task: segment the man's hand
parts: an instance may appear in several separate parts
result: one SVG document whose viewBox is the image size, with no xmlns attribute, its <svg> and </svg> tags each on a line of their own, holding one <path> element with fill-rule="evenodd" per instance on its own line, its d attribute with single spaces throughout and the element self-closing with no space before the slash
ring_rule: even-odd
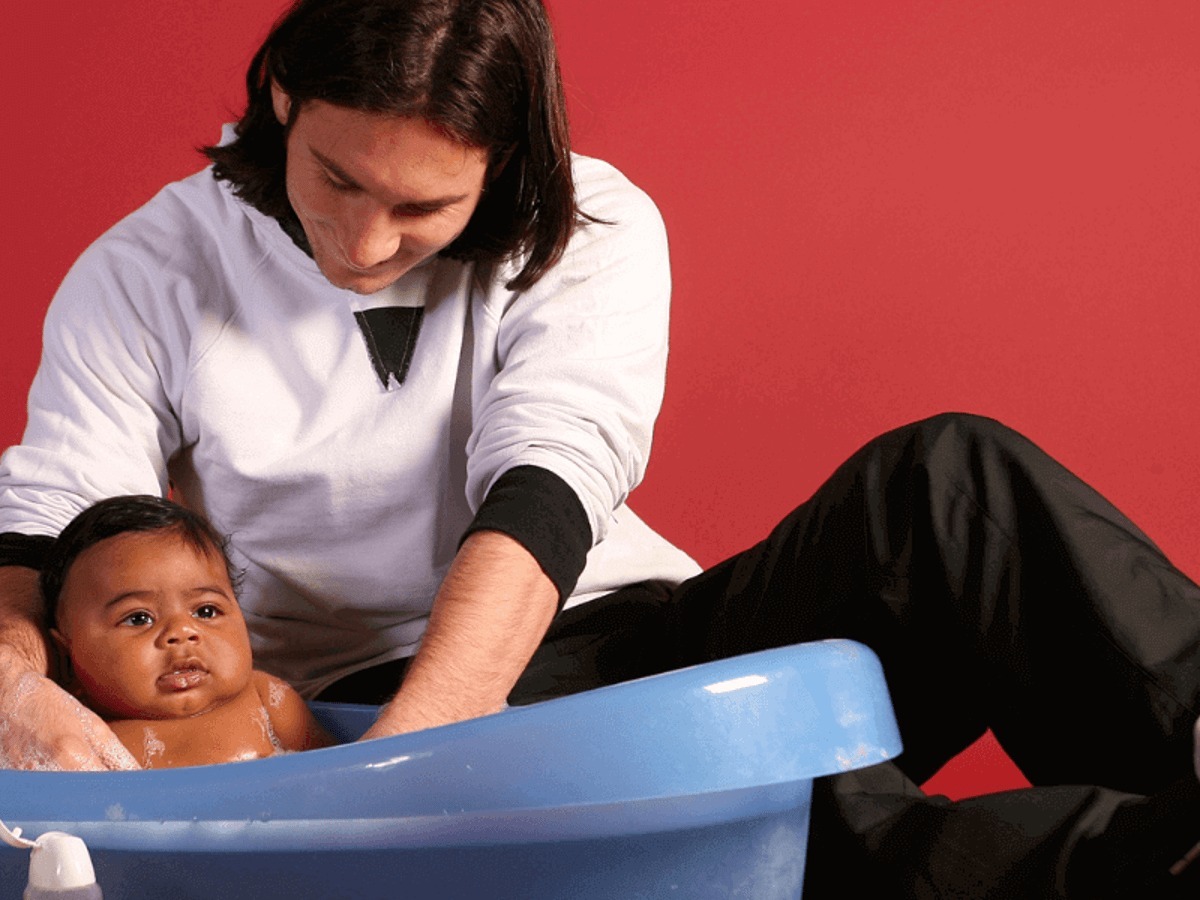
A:
<svg viewBox="0 0 1200 900">
<path fill-rule="evenodd" d="M 1200 842 L 1193 847 L 1180 859 L 1171 866 L 1170 873 L 1174 876 L 1180 876 L 1191 867 L 1200 862 Z M 1200 779 L 1200 718 L 1194 723 L 1193 732 L 1193 750 L 1194 768 L 1197 778 Z"/>
<path fill-rule="evenodd" d="M 400 689 L 362 740 L 419 730 L 497 712 L 505 707 L 508 695 L 545 634 L 557 608 L 558 592 L 536 561 L 518 542 L 500 532 L 480 531 L 470 535 L 460 549 L 435 599 L 425 636 Z"/>
<path fill-rule="evenodd" d="M 102 720 L 49 679 L 28 670 L 16 673 L 7 666 L 0 689 L 0 767 L 31 770 L 110 770 L 139 768 L 133 757 Z M 0 657 L 0 664 L 11 663 L 11 658 Z"/>
<path fill-rule="evenodd" d="M 1197 719 L 1193 728 L 1193 750 L 1194 770 L 1198 779 L 1200 779 L 1200 719 Z"/>
</svg>

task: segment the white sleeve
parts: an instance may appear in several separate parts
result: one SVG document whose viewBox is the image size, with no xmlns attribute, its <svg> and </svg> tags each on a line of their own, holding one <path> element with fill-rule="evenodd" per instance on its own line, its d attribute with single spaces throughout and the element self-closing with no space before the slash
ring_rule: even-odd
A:
<svg viewBox="0 0 1200 900">
<path fill-rule="evenodd" d="M 77 513 L 97 499 L 124 493 L 165 493 L 167 486 L 166 460 L 180 447 L 180 432 L 165 386 L 186 362 L 178 359 L 178 314 L 167 291 L 150 273 L 134 241 L 111 232 L 90 248 L 71 269 L 51 304 L 44 325 L 42 359 L 30 392 L 27 425 L 21 444 L 8 449 L 0 461 L 0 532 L 55 535 Z"/>
<path fill-rule="evenodd" d="M 573 236 L 563 258 L 528 291 L 507 295 L 507 302 L 487 311 L 498 317 L 496 347 L 498 371 L 476 404 L 474 429 L 468 448 L 468 494 L 476 504 L 503 472 L 520 465 L 535 465 L 556 474 L 574 490 L 586 510 L 594 544 L 605 537 L 612 515 L 645 474 L 655 419 L 662 403 L 668 345 L 670 278 L 667 240 L 662 220 L 652 201 L 609 166 L 592 160 L 581 160 L 588 174 L 578 196 L 582 211 L 602 221 L 585 223 Z"/>
</svg>

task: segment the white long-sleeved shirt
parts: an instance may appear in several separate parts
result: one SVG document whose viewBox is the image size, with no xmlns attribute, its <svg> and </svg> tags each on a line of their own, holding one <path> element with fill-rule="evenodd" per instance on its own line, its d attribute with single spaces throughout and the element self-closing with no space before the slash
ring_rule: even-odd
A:
<svg viewBox="0 0 1200 900">
<path fill-rule="evenodd" d="M 207 170 L 172 185 L 101 237 L 71 269 L 47 313 L 42 362 L 32 387 L 26 435 L 0 459 L 0 532 L 53 535 L 92 501 L 118 494 L 175 492 L 232 538 L 237 562 L 247 570 L 241 596 L 258 664 L 312 695 L 351 670 L 415 653 L 435 594 L 471 518 L 497 477 L 515 466 L 534 465 L 555 474 L 576 492 L 595 541 L 570 604 L 643 579 L 682 580 L 699 568 L 630 512 L 624 501 L 644 472 L 664 383 L 669 287 L 667 244 L 660 217 L 649 199 L 606 163 L 577 156 L 574 167 L 580 208 L 606 223 L 581 226 L 560 263 L 525 293 L 505 289 L 520 262 L 500 267 L 487 278 L 472 264 L 435 256 L 377 295 L 361 296 L 332 286 L 275 222 L 239 200 Z M 354 312 L 387 305 L 424 307 L 423 319 L 404 384 L 381 384 Z"/>
</svg>

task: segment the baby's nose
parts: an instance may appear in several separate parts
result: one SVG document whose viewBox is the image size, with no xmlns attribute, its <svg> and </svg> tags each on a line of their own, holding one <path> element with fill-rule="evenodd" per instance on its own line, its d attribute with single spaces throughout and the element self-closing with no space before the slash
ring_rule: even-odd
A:
<svg viewBox="0 0 1200 900">
<path fill-rule="evenodd" d="M 199 642 L 201 633 L 189 619 L 183 620 L 174 620 L 168 623 L 164 633 L 166 640 L 168 644 L 177 644 L 187 642 Z"/>
</svg>

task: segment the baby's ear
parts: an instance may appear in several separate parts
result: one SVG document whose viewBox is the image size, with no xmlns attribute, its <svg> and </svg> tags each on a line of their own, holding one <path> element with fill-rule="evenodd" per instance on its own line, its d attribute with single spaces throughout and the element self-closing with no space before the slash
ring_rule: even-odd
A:
<svg viewBox="0 0 1200 900">
<path fill-rule="evenodd" d="M 69 651 L 70 642 L 56 627 L 48 630 L 52 640 L 48 649 L 52 654 L 53 671 L 56 683 L 78 696 L 79 688 L 75 678 Z"/>
</svg>

